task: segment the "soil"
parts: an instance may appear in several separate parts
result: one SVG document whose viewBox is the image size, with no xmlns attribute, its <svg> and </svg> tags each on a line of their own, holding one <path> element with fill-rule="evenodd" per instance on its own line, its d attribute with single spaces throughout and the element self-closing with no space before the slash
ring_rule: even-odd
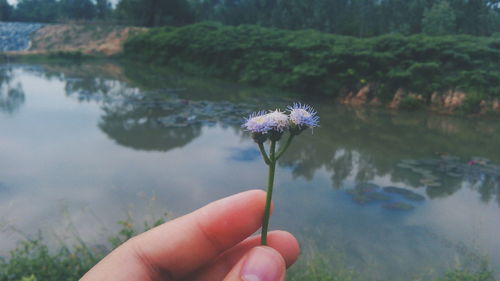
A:
<svg viewBox="0 0 500 281">
<path fill-rule="evenodd" d="M 86 54 L 93 54 L 110 56 L 117 54 L 122 51 L 122 43 L 131 35 L 146 31 L 148 28 L 120 26 L 89 24 L 82 25 L 74 24 L 50 24 L 43 27 L 32 34 L 31 46 L 29 50 L 22 53 L 34 53 L 36 54 L 61 51 L 73 52 L 76 51 Z"/>
</svg>

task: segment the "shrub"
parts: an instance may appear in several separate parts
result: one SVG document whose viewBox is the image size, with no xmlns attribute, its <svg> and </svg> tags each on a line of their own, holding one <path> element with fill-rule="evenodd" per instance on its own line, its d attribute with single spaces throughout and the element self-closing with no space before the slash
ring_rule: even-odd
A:
<svg viewBox="0 0 500 281">
<path fill-rule="evenodd" d="M 466 96 L 460 108 L 464 113 L 469 114 L 475 114 L 480 112 L 481 110 L 481 102 L 484 98 L 485 97 L 481 94 L 475 93 L 471 93 Z"/>
<path fill-rule="evenodd" d="M 425 104 L 423 100 L 414 96 L 406 96 L 402 98 L 399 103 L 399 107 L 400 109 L 409 110 L 414 110 L 421 109 Z"/>
<path fill-rule="evenodd" d="M 463 89 L 467 92 L 480 92 L 487 96 L 498 95 L 500 90 L 490 90 L 500 78 L 500 45 L 497 38 L 477 37 L 463 35 L 438 37 L 422 35 L 407 36 L 389 35 L 362 39 L 307 30 L 295 31 L 283 30 L 252 25 L 226 26 L 211 22 L 205 22 L 181 27 L 158 28 L 129 38 L 124 45 L 124 55 L 127 57 L 204 73 L 208 75 L 222 77 L 244 82 L 263 84 L 286 89 L 296 90 L 309 95 L 330 95 L 338 93 L 343 90 L 356 91 L 362 86 L 359 81 L 377 84 L 383 94 L 394 93 L 399 88 L 422 94 L 457 88 Z M 386 101 L 391 99 L 384 96 L 379 98 Z"/>
</svg>

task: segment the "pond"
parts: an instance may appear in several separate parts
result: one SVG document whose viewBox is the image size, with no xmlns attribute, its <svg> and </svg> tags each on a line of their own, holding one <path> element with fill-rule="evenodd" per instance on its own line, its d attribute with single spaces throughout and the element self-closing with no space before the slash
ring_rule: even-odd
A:
<svg viewBox="0 0 500 281">
<path fill-rule="evenodd" d="M 0 65 L 0 256 L 6 256 L 18 240 L 41 232 L 63 240 L 75 235 L 94 245 L 104 244 L 110 234 L 118 228 L 117 221 L 130 217 L 139 222 L 166 214 L 167 218 L 179 216 L 216 199 L 246 190 L 265 187 L 267 171 L 256 146 L 240 126 L 243 117 L 257 109 L 283 107 L 299 99 L 296 94 L 251 87 L 223 81 L 198 78 L 148 66 L 106 63 L 68 64 Z M 394 112 L 379 108 L 353 108 L 334 105 L 333 101 L 307 101 L 316 108 L 321 118 L 321 126 L 297 139 L 280 161 L 276 172 L 275 207 L 270 228 L 287 230 L 298 236 L 304 251 L 301 262 L 321 257 L 333 268 L 357 271 L 363 280 L 430 280 L 453 268 L 478 268 L 484 260 L 494 269 L 500 267 L 500 122 L 494 118 L 440 116 L 423 112 Z"/>
</svg>

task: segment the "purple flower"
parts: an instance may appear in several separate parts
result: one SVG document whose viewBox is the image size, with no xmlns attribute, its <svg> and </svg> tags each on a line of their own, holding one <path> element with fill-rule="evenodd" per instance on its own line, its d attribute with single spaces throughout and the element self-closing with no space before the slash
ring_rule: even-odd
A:
<svg viewBox="0 0 500 281">
<path fill-rule="evenodd" d="M 289 117 L 278 109 L 274 110 L 276 111 L 272 111 L 266 115 L 268 119 L 268 121 L 271 127 L 271 129 L 279 132 L 283 132 L 287 130 L 289 126 Z"/>
<path fill-rule="evenodd" d="M 250 115 L 246 120 L 242 127 L 249 131 L 253 133 L 266 133 L 270 130 L 272 129 L 271 123 L 265 111 L 258 111 L 260 112 L 255 112 Z"/>
<path fill-rule="evenodd" d="M 313 128 L 318 126 L 319 122 L 319 118 L 317 115 L 317 113 L 311 106 L 298 103 L 296 103 L 292 106 L 287 107 L 290 111 L 289 118 L 291 123 L 296 126 L 300 128 Z"/>
</svg>

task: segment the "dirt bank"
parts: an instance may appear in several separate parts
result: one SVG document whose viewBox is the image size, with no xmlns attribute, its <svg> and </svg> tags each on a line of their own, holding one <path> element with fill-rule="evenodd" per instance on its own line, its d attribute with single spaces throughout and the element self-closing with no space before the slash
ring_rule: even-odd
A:
<svg viewBox="0 0 500 281">
<path fill-rule="evenodd" d="M 434 92 L 427 99 L 425 95 L 409 92 L 399 88 L 393 95 L 391 100 L 386 106 L 391 109 L 411 109 L 426 108 L 432 111 L 444 114 L 454 114 L 458 112 L 477 114 L 482 115 L 492 113 L 496 114 L 500 113 L 500 99 L 492 99 L 478 98 L 473 95 L 468 95 L 461 91 L 455 90 L 451 90 L 443 92 Z M 356 92 L 351 91 L 340 94 L 339 103 L 350 105 L 375 105 L 382 106 L 383 104 L 377 97 L 377 87 L 375 83 L 363 87 Z"/>
<path fill-rule="evenodd" d="M 107 55 L 108 56 L 119 53 L 122 49 L 122 44 L 130 35 L 146 31 L 146 28 L 107 25 L 93 24 L 77 25 L 79 24 L 50 24 L 43 27 L 32 34 L 31 39 L 31 46 L 29 50 L 20 53 L 30 53 L 41 54 L 50 52 L 65 51 L 71 52 L 78 51 L 87 54 Z"/>
</svg>

